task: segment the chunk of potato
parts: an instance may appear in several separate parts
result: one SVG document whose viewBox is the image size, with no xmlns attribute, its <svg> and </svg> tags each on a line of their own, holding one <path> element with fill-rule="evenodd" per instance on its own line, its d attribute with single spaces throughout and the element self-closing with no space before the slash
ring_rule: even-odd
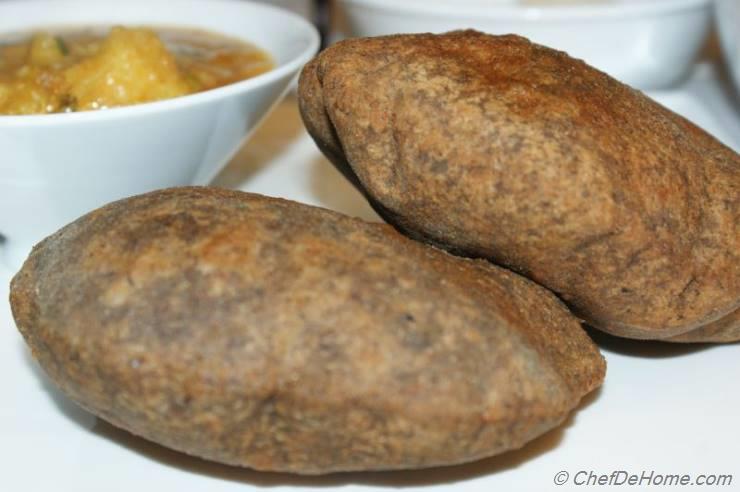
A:
<svg viewBox="0 0 740 492">
<path fill-rule="evenodd" d="M 179 71 L 173 55 L 167 51 L 164 45 L 154 32 L 143 29 L 128 29 L 115 26 L 101 45 L 98 53 L 68 68 L 64 74 L 69 93 L 75 98 L 79 110 L 127 105 L 152 101 L 185 95 L 194 91 L 193 82 Z"/>
</svg>

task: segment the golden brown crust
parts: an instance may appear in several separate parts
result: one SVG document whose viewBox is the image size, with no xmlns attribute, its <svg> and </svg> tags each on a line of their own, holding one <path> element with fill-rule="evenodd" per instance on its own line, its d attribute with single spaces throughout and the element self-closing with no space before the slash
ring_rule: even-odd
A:
<svg viewBox="0 0 740 492">
<path fill-rule="evenodd" d="M 584 395 L 602 383 L 605 361 L 576 320 L 551 293 L 525 279 L 480 260 L 461 259 L 403 237 L 387 225 L 372 224 L 324 210 L 278 199 L 211 188 L 180 188 L 161 191 L 113 203 L 82 218 L 40 243 L 11 284 L 11 303 L 16 322 L 40 364 L 68 396 L 97 415 L 136 434 L 181 451 L 229 464 L 310 474 L 347 470 L 410 468 L 465 462 L 516 448 L 560 423 Z"/>
<path fill-rule="evenodd" d="M 740 305 L 740 158 L 700 129 L 636 91 L 575 59 L 515 36 L 489 36 L 469 30 L 440 35 L 406 35 L 350 40 L 331 46 L 304 68 L 299 91 L 302 115 L 311 134 L 334 163 L 360 187 L 380 214 L 404 233 L 467 256 L 484 257 L 519 272 L 554 291 L 588 322 L 611 333 L 628 337 L 664 339 L 681 335 L 734 313 Z"/>
</svg>

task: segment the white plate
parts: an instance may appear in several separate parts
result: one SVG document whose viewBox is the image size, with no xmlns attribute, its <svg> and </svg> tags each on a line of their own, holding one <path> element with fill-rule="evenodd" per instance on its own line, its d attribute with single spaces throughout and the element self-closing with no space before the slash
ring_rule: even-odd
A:
<svg viewBox="0 0 740 492">
<path fill-rule="evenodd" d="M 160 492 L 231 491 L 245 492 L 268 486 L 270 491 L 309 490 L 328 492 L 327 485 L 344 491 L 387 490 L 398 488 L 471 492 L 589 489 L 572 485 L 578 471 L 601 473 L 623 470 L 637 474 L 690 474 L 694 479 L 701 474 L 735 474 L 732 485 L 720 490 L 740 490 L 740 424 L 740 394 L 737 383 L 740 372 L 740 344 L 721 346 L 686 346 L 622 340 L 598 334 L 594 335 L 609 363 L 606 383 L 565 424 L 516 452 L 464 466 L 413 472 L 339 475 L 321 478 L 304 478 L 279 474 L 266 474 L 208 463 L 173 452 L 119 431 L 81 410 L 57 392 L 33 362 L 13 324 L 6 300 L 0 303 L 0 388 L 4 389 L 0 411 L 0 490 L 12 492 L 107 492 L 149 490 Z M 241 185 L 241 189 L 290 198 L 369 218 L 376 217 L 361 198 L 322 157 L 300 124 L 294 99 L 289 99 L 276 111 L 221 177 L 221 184 Z M 689 117 L 737 149 L 740 142 L 740 123 L 711 66 L 700 66 L 683 90 L 654 94 L 659 100 Z M 0 269 L 0 298 L 7 299 L 10 273 Z M 567 486 L 556 487 L 553 477 L 562 470 L 570 474 Z M 629 490 L 644 490 L 648 487 L 625 487 Z M 679 487 L 684 490 L 709 488 Z"/>
</svg>

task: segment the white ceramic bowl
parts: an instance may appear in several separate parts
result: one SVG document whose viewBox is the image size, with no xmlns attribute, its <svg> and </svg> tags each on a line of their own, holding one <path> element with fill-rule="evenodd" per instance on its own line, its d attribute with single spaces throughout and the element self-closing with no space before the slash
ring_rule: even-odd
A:
<svg viewBox="0 0 740 492">
<path fill-rule="evenodd" d="M 163 101 L 101 111 L 29 116 L 0 116 L 0 233 L 5 239 L 0 248 L 5 264 L 18 266 L 34 243 L 86 212 L 113 200 L 163 187 L 192 184 L 206 184 L 215 176 L 267 113 L 283 96 L 299 70 L 317 51 L 320 37 L 312 25 L 295 14 L 269 6 L 241 1 L 202 0 L 50 1 L 34 1 L 0 2 L 0 35 L 52 26 L 61 27 L 99 26 L 111 24 L 196 27 L 248 40 L 269 52 L 276 62 L 276 68 L 260 76 L 206 92 Z"/>
<path fill-rule="evenodd" d="M 456 29 L 471 28 L 495 34 L 516 33 L 529 38 L 535 42 L 565 51 L 633 86 L 643 89 L 665 88 L 679 82 L 688 72 L 706 36 L 711 18 L 711 0 L 602 0 L 598 2 L 559 2 L 554 0 L 546 5 L 527 5 L 526 1 L 513 5 L 507 2 L 484 0 L 337 0 L 341 17 L 351 36 L 371 36 L 409 32 L 443 32 Z"/>
<path fill-rule="evenodd" d="M 316 12 L 315 0 L 254 0 L 260 3 L 270 4 L 278 7 L 290 10 L 302 16 L 308 20 L 313 20 Z"/>
<path fill-rule="evenodd" d="M 716 8 L 716 19 L 721 47 L 732 79 L 738 91 L 740 91 L 740 0 L 715 0 Z"/>
</svg>

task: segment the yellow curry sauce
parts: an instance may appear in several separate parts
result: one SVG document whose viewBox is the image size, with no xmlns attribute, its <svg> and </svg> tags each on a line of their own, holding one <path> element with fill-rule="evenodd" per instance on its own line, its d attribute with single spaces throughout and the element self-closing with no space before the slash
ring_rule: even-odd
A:
<svg viewBox="0 0 740 492">
<path fill-rule="evenodd" d="M 270 56 L 263 51 L 247 43 L 207 32 L 193 31 L 113 27 L 105 37 L 83 31 L 63 34 L 37 33 L 25 42 L 0 45 L 0 114 L 14 115 L 68 112 L 102 109 L 160 100 L 203 91 L 255 76 L 274 68 Z"/>
</svg>

